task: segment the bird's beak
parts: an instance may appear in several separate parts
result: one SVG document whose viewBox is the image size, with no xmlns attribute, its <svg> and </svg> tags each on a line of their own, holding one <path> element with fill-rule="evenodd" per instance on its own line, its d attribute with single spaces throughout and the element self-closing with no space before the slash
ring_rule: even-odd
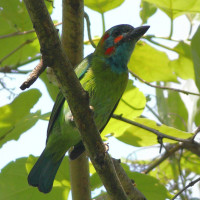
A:
<svg viewBox="0 0 200 200">
<path fill-rule="evenodd" d="M 129 37 L 129 40 L 133 40 L 138 41 L 147 31 L 150 27 L 151 26 L 142 26 L 140 27 L 134 28 L 134 30 L 130 31 L 127 36 L 128 39 Z"/>
</svg>

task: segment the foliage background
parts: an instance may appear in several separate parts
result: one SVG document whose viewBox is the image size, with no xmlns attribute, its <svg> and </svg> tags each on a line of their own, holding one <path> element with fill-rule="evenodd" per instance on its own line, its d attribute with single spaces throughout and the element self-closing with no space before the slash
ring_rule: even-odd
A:
<svg viewBox="0 0 200 200">
<path fill-rule="evenodd" d="M 22 158 L 24 156 L 28 157 L 30 154 L 39 155 L 44 147 L 45 141 L 47 121 L 40 120 L 47 120 L 53 103 L 57 89 L 49 84 L 45 74 L 30 88 L 35 88 L 22 93 L 18 88 L 25 78 L 27 73 L 37 65 L 40 50 L 35 33 L 24 34 L 19 36 L 2 37 L 11 33 L 32 30 L 32 25 L 23 3 L 18 0 L 9 1 L 3 0 L 0 3 L 0 21 L 1 25 L 0 36 L 0 69 L 1 73 L 0 80 L 1 87 L 0 98 L 0 144 L 1 168 L 15 158 L 20 158 L 4 167 L 0 175 L 0 196 L 4 199 L 56 199 L 67 199 L 70 189 L 70 184 L 67 158 L 63 163 L 57 175 L 53 191 L 47 195 L 40 194 L 36 189 L 29 187 L 26 181 L 27 174 L 35 161 L 35 157 Z M 199 87 L 199 67 L 200 49 L 199 45 L 200 33 L 198 28 L 199 20 L 200 0 L 189 1 L 178 0 L 158 1 L 154 0 L 136 1 L 93 1 L 85 0 L 86 10 L 91 20 L 91 30 L 94 36 L 100 36 L 105 28 L 102 24 L 102 18 L 105 17 L 106 29 L 116 24 L 127 23 L 137 26 L 146 23 L 151 26 L 145 39 L 137 45 L 128 68 L 147 81 L 196 92 Z M 159 146 L 155 135 L 128 124 L 111 119 L 102 136 L 106 139 L 107 132 L 118 139 L 109 138 L 111 156 L 119 158 L 124 157 L 124 167 L 130 178 L 134 179 L 139 190 L 143 192 L 148 199 L 167 199 L 182 188 L 199 174 L 199 157 L 189 151 L 179 151 L 171 156 L 147 175 L 137 173 L 143 171 L 153 162 L 151 158 L 159 159 Z M 130 119 L 158 129 L 157 125 L 148 119 L 138 118 L 141 114 L 159 123 L 163 123 L 168 126 L 159 126 L 161 132 L 181 138 L 189 138 L 191 134 L 199 124 L 199 110 L 198 103 L 199 97 L 182 95 L 177 93 L 160 90 L 155 90 L 134 79 L 134 83 L 130 82 L 126 92 L 115 113 L 120 115 L 123 111 L 123 116 Z M 91 165 L 91 183 L 93 191 L 101 186 L 101 182 Z M 194 189 L 183 194 L 180 198 L 185 199 L 200 196 Z M 94 50 L 91 46 L 85 44 L 85 56 Z M 58 11 L 53 11 L 52 18 L 56 20 L 61 20 Z M 178 143 L 171 140 L 164 140 L 169 148 Z M 55 10 L 61 5 L 61 1 L 55 1 Z M 52 5 L 47 2 L 48 10 L 52 13 Z M 85 30 L 85 40 L 87 40 L 87 34 Z M 11 140 L 18 140 L 15 142 L 7 142 Z M 92 195 L 98 195 L 100 190 Z M 162 149 L 163 156 L 166 151 Z M 151 148 L 151 155 L 148 154 Z M 10 53 L 15 50 L 12 55 Z M 138 172 L 130 172 L 132 170 Z M 126 144 L 119 143 L 120 141 Z M 168 128 L 173 127 L 177 129 Z"/>
</svg>

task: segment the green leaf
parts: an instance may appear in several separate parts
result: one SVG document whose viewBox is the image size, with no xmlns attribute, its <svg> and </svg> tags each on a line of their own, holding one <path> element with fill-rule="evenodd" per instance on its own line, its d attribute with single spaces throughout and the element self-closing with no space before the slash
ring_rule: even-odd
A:
<svg viewBox="0 0 200 200">
<path fill-rule="evenodd" d="M 192 54 L 194 66 L 195 75 L 195 79 L 196 85 L 200 91 L 200 47 L 199 43 L 200 39 L 200 26 L 199 26 L 194 36 L 193 36 L 191 44 Z"/>
<path fill-rule="evenodd" d="M 117 7 L 121 5 L 124 1 L 125 0 L 116 0 L 118 1 L 114 0 L 85 0 L 84 2 L 85 6 L 89 7 L 91 9 L 96 11 L 100 13 L 104 13 Z"/>
<path fill-rule="evenodd" d="M 176 76 L 173 72 L 173 71 L 169 65 L 170 61 L 165 53 L 158 50 L 143 42 L 141 44 L 141 42 L 137 44 L 134 51 L 131 57 L 130 61 L 128 65 L 128 68 L 138 75 L 140 77 L 145 80 L 150 82 L 157 81 L 172 81 L 176 82 Z"/>
<path fill-rule="evenodd" d="M 179 160 L 175 157 L 171 156 L 170 159 L 167 159 L 161 163 L 160 163 L 158 167 L 157 167 L 153 170 L 150 173 L 151 176 L 158 177 L 161 183 L 166 185 L 167 184 L 171 181 L 173 181 L 177 180 L 179 175 L 180 175 L 179 172 L 178 164 Z"/>
<path fill-rule="evenodd" d="M 187 131 L 187 124 L 188 116 L 188 112 L 179 94 L 180 93 L 170 91 L 168 92 L 167 105 L 169 113 L 168 114 L 170 121 L 170 126 L 171 126 L 184 131 Z"/>
<path fill-rule="evenodd" d="M 175 18 L 181 15 L 189 13 L 196 13 L 200 12 L 200 0 L 166 0 L 162 1 L 158 0 L 144 0 L 142 1 L 148 2 L 153 4 L 167 14 L 169 17 L 174 19 Z"/>
<path fill-rule="evenodd" d="M 142 146 L 149 146 L 153 145 L 158 144 L 157 135 L 145 129 L 140 128 L 135 126 L 131 126 L 131 125 L 122 133 L 124 134 L 115 134 L 116 138 L 121 141 L 127 144 L 139 147 Z M 175 137 L 179 138 L 186 139 L 192 136 L 194 134 L 186 132 L 185 132 L 172 127 L 167 126 L 163 124 L 164 125 L 158 125 L 155 121 L 143 118 L 135 118 L 134 121 L 144 125 L 148 127 L 152 128 L 164 134 Z M 177 141 L 172 140 L 164 138 L 163 141 L 165 143 L 176 143 Z M 116 123 L 118 122 L 116 121 L 115 121 Z"/>
<path fill-rule="evenodd" d="M 179 58 L 170 62 L 170 66 L 173 70 L 177 76 L 183 79 L 194 79 L 195 77 L 193 64 L 192 60 L 180 55 Z"/>
<path fill-rule="evenodd" d="M 68 181 L 69 181 L 69 179 L 65 180 L 66 176 L 62 176 L 65 174 L 60 174 L 63 178 L 58 181 L 59 184 L 55 185 L 50 193 L 46 194 L 44 194 L 38 191 L 37 188 L 32 187 L 28 185 L 27 178 L 28 174 L 26 168 L 27 163 L 27 158 L 22 158 L 18 159 L 14 162 L 9 163 L 7 166 L 3 168 L 0 174 L 0 193 L 1 199 L 12 200 L 20 199 L 21 200 L 28 200 L 26 199 L 33 200 L 53 200 L 57 199 L 62 200 L 67 200 L 70 189 Z M 64 159 L 58 171 L 63 171 L 66 175 L 68 165 L 65 164 L 68 163 Z M 28 162 L 30 166 L 31 159 L 34 160 L 30 157 L 28 161 Z M 66 183 L 67 181 L 67 185 L 66 187 Z M 68 176 L 69 178 L 69 173 Z"/>
<path fill-rule="evenodd" d="M 169 125 L 170 124 L 168 114 L 169 110 L 168 112 L 168 107 L 164 105 L 166 105 L 166 101 L 167 101 L 164 95 L 164 90 L 158 89 L 156 89 L 156 97 L 157 109 L 160 119 L 161 119 L 160 122 L 165 123 L 167 125 Z M 158 82 L 157 85 L 160 85 Z"/>
<path fill-rule="evenodd" d="M 157 10 L 157 9 L 154 5 L 144 1 L 142 1 L 140 6 L 142 9 L 140 11 L 140 16 L 142 20 L 142 24 L 148 23 L 147 22 L 148 18 L 152 16 Z"/>
<path fill-rule="evenodd" d="M 181 168 L 190 172 L 193 172 L 197 174 L 200 174 L 200 167 L 199 169 L 200 161 L 199 156 L 198 156 L 193 153 L 189 151 L 185 151 L 181 158 Z"/>
<path fill-rule="evenodd" d="M 139 91 L 139 89 L 134 86 L 133 87 L 133 83 L 130 79 L 127 86 L 127 87 L 114 113 L 114 114 L 121 115 L 129 119 L 132 119 L 138 116 L 140 116 L 144 109 L 146 104 L 146 99 L 143 93 Z M 117 133 L 119 134 L 123 132 L 129 125 L 120 121 L 117 121 L 117 124 L 115 119 L 111 118 L 107 125 L 101 134 L 103 137 L 103 135 L 107 135 L 109 133 Z"/>
<path fill-rule="evenodd" d="M 51 83 L 50 82 L 47 76 L 46 71 L 44 72 L 40 75 L 40 78 L 45 84 L 49 94 L 53 101 L 55 101 L 59 91 L 59 88 L 53 84 Z"/>
<path fill-rule="evenodd" d="M 172 61 L 170 61 L 170 65 L 173 70 L 177 76 L 178 76 L 183 79 L 194 79 L 194 69 L 192 60 L 192 56 L 191 49 L 190 45 L 187 44 L 182 41 L 178 43 L 178 45 L 174 47 L 174 50 L 179 54 L 179 58 Z"/>
<path fill-rule="evenodd" d="M 30 113 L 30 109 L 35 105 L 41 96 L 41 93 L 36 89 L 32 89 L 22 93 L 17 97 L 16 97 L 12 103 L 4 106 L 0 108 L 0 114 L 1 112 L 0 119 L 0 146 L 1 146 L 6 142 L 10 140 L 17 140 L 21 134 L 32 127 L 40 118 L 40 111 L 38 111 L 34 113 Z"/>
<path fill-rule="evenodd" d="M 166 200 L 166 199 L 171 197 L 170 193 L 167 190 L 157 179 L 149 175 L 142 174 L 137 172 L 132 172 L 127 165 L 123 164 L 122 165 L 127 174 L 130 179 L 134 180 L 137 189 L 143 193 L 148 200 Z"/>
<path fill-rule="evenodd" d="M 184 131 L 187 131 L 187 124 L 188 116 L 188 112 L 180 96 L 177 92 L 169 91 L 168 92 L 168 96 L 166 99 L 164 96 L 163 90 L 157 89 L 156 90 L 156 94 L 158 111 L 159 115 L 162 120 L 166 125 L 171 126 Z"/>
<path fill-rule="evenodd" d="M 9 57 L 2 61 L 1 66 L 14 65 L 16 65 L 25 61 L 27 61 L 32 57 L 36 56 L 40 51 L 40 48 L 38 40 L 34 38 L 36 38 L 36 34 L 35 33 L 31 33 L 27 34 L 24 34 L 0 39 L 0 46 L 3 47 L 3 51 L 0 51 L 0 60 L 1 60 L 7 56 Z M 0 3 L 0 22 L 1 26 L 0 33 L 1 36 L 10 34 L 18 32 L 28 31 L 33 29 L 33 26 L 25 6 L 23 1 L 19 0 L 15 0 L 9 1 L 5 0 L 1 0 Z M 52 12 L 52 3 L 50 3 L 46 1 L 50 12 Z M 13 50 L 17 50 L 12 55 L 8 56 Z M 16 49 L 19 48 L 18 50 Z"/>
</svg>

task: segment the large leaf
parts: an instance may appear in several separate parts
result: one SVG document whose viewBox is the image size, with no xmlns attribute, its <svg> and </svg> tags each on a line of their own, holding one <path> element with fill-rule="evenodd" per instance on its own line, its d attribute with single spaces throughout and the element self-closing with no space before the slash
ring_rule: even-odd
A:
<svg viewBox="0 0 200 200">
<path fill-rule="evenodd" d="M 145 129 L 131 125 L 121 134 L 117 134 L 117 132 L 115 132 L 115 134 L 116 138 L 123 142 L 128 144 L 131 145 L 140 147 L 141 146 L 149 146 L 153 145 L 158 144 L 157 135 Z M 175 137 L 179 138 L 186 139 L 192 136 L 194 134 L 175 129 L 175 128 L 164 125 L 158 125 L 155 121 L 143 118 L 135 118 L 134 121 L 144 125 L 148 127 L 152 128 L 164 134 Z M 164 144 L 166 142 L 171 143 L 175 143 L 178 142 L 170 139 L 169 139 L 164 138 L 163 140 Z"/>
<path fill-rule="evenodd" d="M 157 10 L 157 9 L 154 5 L 144 1 L 142 1 L 140 7 L 142 8 L 140 12 L 140 16 L 142 20 L 142 24 L 143 24 L 147 23 L 148 18 L 154 14 Z"/>
<path fill-rule="evenodd" d="M 178 177 L 180 172 L 178 166 L 179 168 L 179 160 L 174 156 L 172 156 L 168 159 L 167 159 L 161 163 L 160 163 L 158 167 L 157 167 L 153 170 L 149 174 L 155 177 L 158 177 L 161 183 L 167 185 L 171 181 L 177 180 Z"/>
<path fill-rule="evenodd" d="M 40 47 L 38 41 L 33 39 L 37 37 L 35 33 L 30 33 L 28 34 L 23 34 L 15 36 L 3 38 L 0 39 L 0 46 L 4 48 L 3 49 L 0 53 L 0 60 L 11 53 L 13 51 L 20 47 L 17 51 L 4 60 L 1 64 L 1 66 L 11 65 L 15 65 L 28 60 L 32 57 L 33 57 L 40 52 Z M 23 1 L 19 0 L 15 0 L 9 1 L 5 0 L 1 0 L 0 3 L 0 22 L 1 26 L 0 33 L 1 36 L 6 35 L 13 33 L 18 32 L 28 31 L 33 29 L 33 26 L 31 22 L 30 18 L 26 9 Z M 52 12 L 52 3 L 48 2 L 47 4 L 50 12 Z"/>
<path fill-rule="evenodd" d="M 174 49 L 178 54 L 179 52 L 179 58 L 172 61 L 170 61 L 170 65 L 173 70 L 176 74 L 178 76 L 183 79 L 194 79 L 194 69 L 192 59 L 191 49 L 190 45 L 187 44 L 182 41 L 180 42 L 179 42 L 177 46 L 176 45 Z"/>
<path fill-rule="evenodd" d="M 127 165 L 123 164 L 123 167 L 127 174 L 130 179 L 134 180 L 134 181 L 136 184 L 136 188 L 138 188 L 145 196 L 148 200 L 164 200 L 168 198 L 170 198 L 171 195 L 170 194 L 164 186 L 155 178 L 149 175 L 142 174 L 137 172 L 132 172 Z"/>
<path fill-rule="evenodd" d="M 0 114 L 1 112 L 0 119 L 0 146 L 1 146 L 6 142 L 10 140 L 17 140 L 21 134 L 32 127 L 37 121 L 40 117 L 40 111 L 38 111 L 34 113 L 30 113 L 30 109 L 35 105 L 39 98 L 40 98 L 41 94 L 37 89 L 33 89 L 26 92 L 21 93 L 18 97 L 16 97 L 12 103 L 4 106 L 0 108 Z"/>
<path fill-rule="evenodd" d="M 153 4 L 157 7 L 159 8 L 166 13 L 169 17 L 174 19 L 175 18 L 181 15 L 189 13 L 195 13 L 200 12 L 200 0 L 165 0 L 144 0 L 142 1 L 148 2 Z"/>
<path fill-rule="evenodd" d="M 14 162 L 9 163 L 5 168 L 3 168 L 0 174 L 0 195 L 1 199 L 12 200 L 20 199 L 21 200 L 28 200 L 26 199 L 33 200 L 53 200 L 57 199 L 62 200 L 67 200 L 70 189 L 69 182 L 68 164 L 68 160 L 64 159 L 59 169 L 54 186 L 51 192 L 47 194 L 44 194 L 40 192 L 35 188 L 28 185 L 27 178 L 28 174 L 27 172 L 27 168 L 30 168 L 30 165 L 33 165 L 36 159 L 32 157 L 30 157 L 27 163 L 27 158 L 22 158 L 18 159 Z M 57 180 L 57 177 L 61 177 L 59 178 Z"/>
<path fill-rule="evenodd" d="M 143 93 L 139 91 L 139 89 L 134 86 L 133 87 L 133 83 L 130 79 L 127 86 L 127 87 L 116 109 L 114 113 L 114 114 L 121 115 L 122 115 L 127 118 L 132 119 L 138 116 L 140 116 L 144 109 L 146 104 L 146 99 Z M 116 132 L 119 134 L 123 132 L 129 125 L 124 123 L 120 121 L 115 122 L 117 121 L 114 119 L 112 117 L 103 131 L 102 136 L 107 134 Z"/>
<path fill-rule="evenodd" d="M 177 92 L 174 92 L 170 91 L 169 93 L 168 91 L 167 105 L 166 105 L 168 108 L 168 115 L 170 119 L 170 126 L 171 126 L 184 131 L 187 131 L 187 124 L 188 116 L 188 112 L 180 96 Z"/>
<path fill-rule="evenodd" d="M 125 0 L 116 0 L 118 1 L 114 0 L 85 0 L 84 3 L 85 5 L 91 9 L 96 11 L 100 13 L 104 13 L 117 7 L 121 5 L 124 1 Z"/>
<path fill-rule="evenodd" d="M 191 44 L 192 54 L 194 66 L 195 76 L 195 81 L 198 88 L 200 91 L 200 47 L 199 43 L 200 39 L 200 26 L 199 26 L 194 36 L 193 36 Z"/>
<path fill-rule="evenodd" d="M 168 92 L 168 96 L 166 99 L 164 96 L 163 90 L 157 89 L 156 88 L 156 93 L 158 112 L 160 117 L 164 123 L 168 125 L 184 131 L 187 131 L 187 124 L 188 116 L 188 112 L 180 96 L 177 92 L 170 91 Z"/>
<path fill-rule="evenodd" d="M 169 64 L 170 61 L 165 53 L 158 50 L 143 42 L 141 44 L 141 42 L 137 44 L 134 51 L 129 62 L 128 67 L 130 69 L 143 79 L 150 82 L 155 81 L 176 81 L 176 76 L 171 68 Z"/>
<path fill-rule="evenodd" d="M 190 172 L 195 172 L 196 174 L 200 174 L 200 167 L 199 169 L 200 161 L 199 156 L 198 156 L 193 153 L 189 151 L 185 151 L 181 158 L 181 167 L 183 171 L 183 169 Z"/>
</svg>

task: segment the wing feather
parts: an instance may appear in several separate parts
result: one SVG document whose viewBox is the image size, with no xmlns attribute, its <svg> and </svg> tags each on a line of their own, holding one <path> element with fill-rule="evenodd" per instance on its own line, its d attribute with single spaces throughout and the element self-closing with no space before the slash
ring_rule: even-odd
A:
<svg viewBox="0 0 200 200">
<path fill-rule="evenodd" d="M 51 132 L 52 128 L 63 105 L 65 101 L 65 99 L 61 91 L 60 90 L 57 97 L 53 108 L 52 111 L 49 122 L 47 130 L 47 141 Z M 90 61 L 92 57 L 92 54 L 91 54 L 85 58 L 76 68 L 75 70 L 76 74 L 80 81 L 82 79 L 90 66 Z"/>
</svg>

